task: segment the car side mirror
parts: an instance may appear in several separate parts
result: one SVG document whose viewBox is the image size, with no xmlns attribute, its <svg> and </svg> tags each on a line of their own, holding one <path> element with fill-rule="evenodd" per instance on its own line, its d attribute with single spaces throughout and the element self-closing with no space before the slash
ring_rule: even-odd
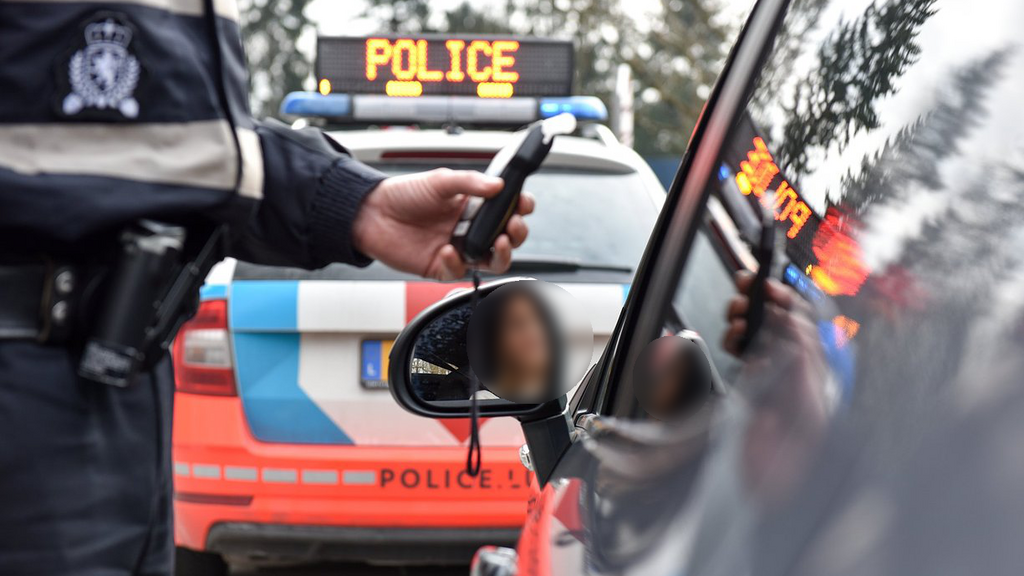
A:
<svg viewBox="0 0 1024 576">
<path fill-rule="evenodd" d="M 470 390 L 473 373 L 469 362 L 470 353 L 467 337 L 473 312 L 473 292 L 468 290 L 450 296 L 423 311 L 406 326 L 394 343 L 389 358 L 389 388 L 393 396 L 402 407 L 416 415 L 434 418 L 467 418 L 471 412 Z M 563 386 L 561 395 L 547 402 L 512 401 L 500 398 L 485 389 L 479 391 L 476 398 L 480 417 L 512 416 L 519 420 L 529 449 L 530 460 L 539 483 L 543 486 L 552 475 L 561 457 L 570 446 L 572 425 L 565 411 L 567 386 Z M 482 300 L 497 289 L 515 282 L 536 282 L 531 280 L 513 278 L 490 283 L 480 287 L 478 297 Z M 559 386 L 565 382 L 553 382 Z"/>
<path fill-rule="evenodd" d="M 415 414 L 433 418 L 464 418 L 470 415 L 470 393 L 472 373 L 467 335 L 470 330 L 470 320 L 473 314 L 473 290 L 466 290 L 443 299 L 422 312 L 408 324 L 395 341 L 390 354 L 388 381 L 393 396 L 402 407 Z M 565 403 L 564 396 L 544 403 L 516 402 L 500 398 L 482 388 L 477 394 L 480 417 L 514 416 L 522 420 L 541 418 L 560 412 Z M 514 278 L 489 283 L 480 287 L 478 296 L 481 300 L 498 288 L 517 282 L 534 282 L 531 280 Z"/>
<path fill-rule="evenodd" d="M 688 416 L 716 397 L 725 395 L 725 388 L 711 358 L 710 353 L 702 337 L 696 332 L 685 330 L 673 335 L 663 336 L 649 343 L 635 363 L 633 373 L 633 384 L 637 399 L 643 409 L 654 419 L 665 421 Z"/>
</svg>

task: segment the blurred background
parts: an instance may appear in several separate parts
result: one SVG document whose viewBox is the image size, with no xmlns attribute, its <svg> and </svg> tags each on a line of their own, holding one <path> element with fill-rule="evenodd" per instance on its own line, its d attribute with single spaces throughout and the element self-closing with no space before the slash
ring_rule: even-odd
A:
<svg viewBox="0 0 1024 576">
<path fill-rule="evenodd" d="M 696 120 L 751 5 L 751 0 L 474 0 L 243 0 L 240 7 L 251 74 L 253 111 L 260 117 L 276 116 L 283 96 L 293 90 L 314 90 L 313 67 L 316 35 L 364 35 L 378 33 L 443 33 L 510 34 L 574 40 L 576 48 L 575 93 L 601 97 L 615 115 L 613 96 L 622 67 L 628 69 L 634 109 L 633 146 L 649 163 L 667 188 Z M 825 4 L 823 0 L 815 0 L 804 4 Z"/>
</svg>

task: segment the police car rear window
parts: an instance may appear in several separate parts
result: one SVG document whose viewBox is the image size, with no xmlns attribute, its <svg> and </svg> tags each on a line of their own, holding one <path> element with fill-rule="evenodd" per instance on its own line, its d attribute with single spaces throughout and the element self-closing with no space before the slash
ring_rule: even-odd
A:
<svg viewBox="0 0 1024 576">
<path fill-rule="evenodd" d="M 530 227 L 530 237 L 514 254 L 514 258 L 579 262 L 579 270 L 523 270 L 516 273 L 552 281 L 600 283 L 628 283 L 639 260 L 658 213 L 658 207 L 640 175 L 635 172 L 624 174 L 571 170 L 543 170 L 530 177 L 524 188 L 537 196 L 537 209 L 527 220 Z M 395 271 L 377 261 L 364 269 L 335 264 L 315 271 L 254 265 L 240 262 L 235 271 L 235 280 L 285 279 L 300 280 L 387 280 L 402 281 L 419 280 L 416 276 Z M 390 174 L 399 174 L 422 170 L 423 166 L 380 165 L 379 168 Z"/>
</svg>

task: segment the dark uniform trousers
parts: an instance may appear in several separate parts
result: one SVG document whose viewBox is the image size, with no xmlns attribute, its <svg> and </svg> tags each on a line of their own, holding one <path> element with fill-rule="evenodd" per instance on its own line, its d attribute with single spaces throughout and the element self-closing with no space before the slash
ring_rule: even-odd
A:
<svg viewBox="0 0 1024 576">
<path fill-rule="evenodd" d="M 172 486 L 170 446 L 173 382 L 169 357 L 162 360 L 151 373 L 140 375 L 133 386 L 123 389 L 79 379 L 73 357 L 63 348 L 24 342 L 0 342 L 0 500 L 0 574 L 7 576 L 26 574 L 53 576 L 72 574 L 84 576 L 169 575 L 173 561 Z"/>
</svg>

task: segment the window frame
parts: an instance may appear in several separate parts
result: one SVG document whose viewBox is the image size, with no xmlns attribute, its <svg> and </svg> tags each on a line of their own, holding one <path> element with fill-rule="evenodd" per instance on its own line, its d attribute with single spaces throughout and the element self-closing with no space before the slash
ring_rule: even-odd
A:
<svg viewBox="0 0 1024 576">
<path fill-rule="evenodd" d="M 661 323 L 670 306 L 683 271 L 711 190 L 709 184 L 715 173 L 717 160 L 758 79 L 758 71 L 769 56 L 789 5 L 790 0 L 758 0 L 739 35 L 697 124 L 636 272 L 629 294 L 609 343 L 589 380 L 571 401 L 570 412 L 576 420 L 585 413 L 629 417 L 633 415 L 635 403 L 629 369 L 646 344 L 660 335 Z"/>
</svg>

